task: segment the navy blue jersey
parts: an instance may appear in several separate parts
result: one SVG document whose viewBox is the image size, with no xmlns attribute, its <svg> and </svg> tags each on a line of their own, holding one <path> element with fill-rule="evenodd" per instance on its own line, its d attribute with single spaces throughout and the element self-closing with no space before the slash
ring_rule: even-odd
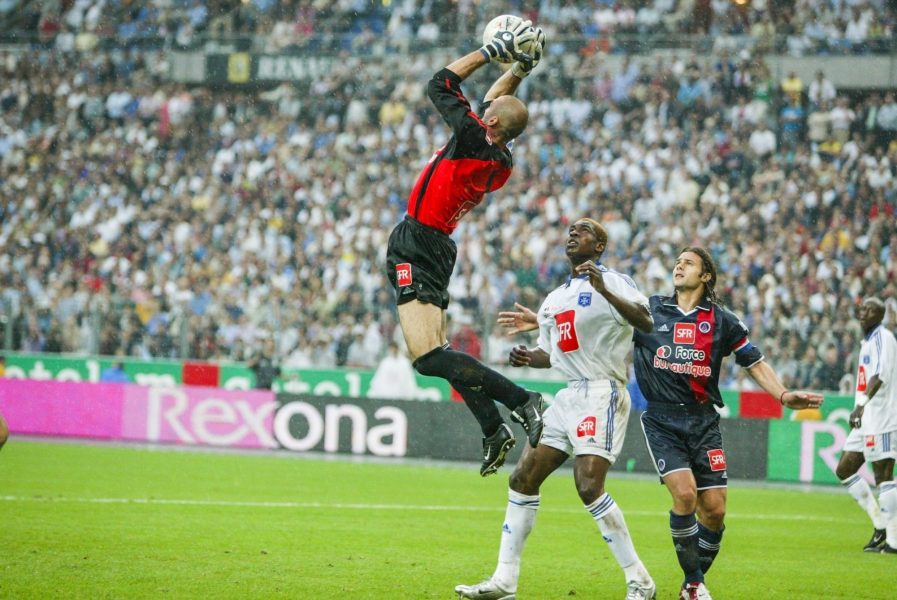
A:
<svg viewBox="0 0 897 600">
<path fill-rule="evenodd" d="M 650 404 L 655 403 L 684 404 L 703 404 L 709 401 L 719 406 L 723 406 L 718 384 L 720 369 L 723 358 L 734 352 L 738 365 L 749 368 L 763 359 L 763 355 L 750 341 L 748 328 L 731 312 L 706 300 L 688 314 L 678 307 L 675 297 L 659 296 L 649 298 L 651 314 L 654 320 L 654 329 L 649 333 L 634 331 L 634 364 L 637 381 L 640 389 Z"/>
</svg>

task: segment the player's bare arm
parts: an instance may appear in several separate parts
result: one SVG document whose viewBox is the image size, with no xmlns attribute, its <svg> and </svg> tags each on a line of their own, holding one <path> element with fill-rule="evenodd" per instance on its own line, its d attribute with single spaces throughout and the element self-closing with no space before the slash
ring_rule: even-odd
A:
<svg viewBox="0 0 897 600">
<path fill-rule="evenodd" d="M 514 303 L 516 311 L 505 311 L 499 312 L 497 322 L 500 325 L 505 329 L 508 336 L 513 336 L 522 333 L 538 329 L 538 322 L 536 313 L 530 309 L 518 303 Z"/>
<path fill-rule="evenodd" d="M 489 62 L 479 50 L 476 50 L 458 59 L 446 66 L 446 68 L 454 73 L 464 80 L 481 67 L 489 63 Z"/>
<path fill-rule="evenodd" d="M 590 283 L 595 290 L 599 293 L 634 327 L 643 332 L 650 332 L 653 327 L 653 319 L 647 307 L 638 303 L 618 296 L 606 288 L 601 271 L 594 261 L 588 261 L 575 267 L 574 271 L 576 275 L 588 274 Z"/>
<path fill-rule="evenodd" d="M 768 393 L 779 400 L 784 406 L 793 409 L 818 408 L 823 402 L 823 395 L 807 391 L 788 391 L 784 386 L 771 366 L 767 364 L 764 359 L 752 366 L 747 368 L 748 372 L 755 382 Z"/>
<path fill-rule="evenodd" d="M 550 355 L 540 348 L 527 349 L 523 344 L 514 348 L 510 351 L 509 360 L 510 365 L 516 367 L 551 368 Z"/>
<path fill-rule="evenodd" d="M 865 404 L 857 404 L 849 416 L 849 423 L 852 428 L 860 428 L 862 425 L 862 419 L 864 412 Z M 878 374 L 874 374 L 868 381 L 866 394 L 867 398 L 867 402 L 872 399 L 879 390 L 883 383 Z"/>
</svg>

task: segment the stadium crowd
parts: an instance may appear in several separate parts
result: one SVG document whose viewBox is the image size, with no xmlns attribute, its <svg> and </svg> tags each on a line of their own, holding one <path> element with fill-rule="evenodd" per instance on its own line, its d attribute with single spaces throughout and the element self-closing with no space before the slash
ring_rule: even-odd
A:
<svg viewBox="0 0 897 600">
<path fill-rule="evenodd" d="M 62 50 L 122 47 L 192 47 L 208 39 L 241 39 L 245 50 L 261 51 L 344 50 L 369 53 L 377 44 L 386 51 L 405 52 L 411 46 L 446 44 L 479 28 L 492 16 L 508 12 L 524 14 L 544 27 L 550 40 L 567 40 L 573 50 L 585 36 L 606 50 L 633 52 L 639 47 L 683 35 L 701 37 L 710 45 L 764 53 L 774 49 L 794 54 L 887 52 L 891 47 L 897 16 L 897 2 L 890 0 L 548 0 L 532 3 L 485 0 L 477 2 L 469 0 L 289 0 L 154 0 L 145 4 L 115 0 L 55 0 L 36 2 L 8 0 L 0 4 L 0 23 L 10 21 L 24 34 L 36 35 L 39 43 Z"/>
<path fill-rule="evenodd" d="M 387 234 L 403 213 L 414 176 L 449 133 L 423 93 L 425 80 L 443 63 L 426 54 L 375 59 L 350 58 L 320 79 L 253 92 L 191 87 L 164 82 L 164 56 L 157 51 L 72 53 L 0 53 L 0 310 L 17 350 L 247 361 L 266 338 L 276 339 L 276 359 L 286 367 L 347 365 L 373 367 L 397 334 L 392 293 L 382 270 Z M 724 50 L 709 58 L 685 54 L 643 61 L 628 58 L 611 70 L 598 52 L 553 54 L 525 86 L 531 124 L 515 148 L 515 173 L 507 186 L 462 221 L 456 233 L 460 257 L 451 290 L 454 345 L 503 363 L 509 342 L 489 327 L 497 311 L 519 301 L 532 307 L 568 274 L 561 233 L 568 220 L 586 214 L 600 219 L 611 232 L 607 264 L 633 275 L 646 293 L 670 292 L 669 273 L 679 247 L 697 242 L 711 249 L 721 268 L 720 295 L 743 318 L 788 385 L 830 390 L 848 384 L 861 334 L 854 312 L 860 297 L 877 294 L 889 300 L 888 326 L 893 329 L 897 312 L 897 102 L 893 93 L 843 96 L 822 73 L 810 82 L 793 75 L 774 81 L 762 58 L 732 57 Z M 485 93 L 486 78 L 475 78 L 466 88 L 473 99 Z M 744 385 L 735 367 L 723 377 L 725 385 Z"/>
</svg>

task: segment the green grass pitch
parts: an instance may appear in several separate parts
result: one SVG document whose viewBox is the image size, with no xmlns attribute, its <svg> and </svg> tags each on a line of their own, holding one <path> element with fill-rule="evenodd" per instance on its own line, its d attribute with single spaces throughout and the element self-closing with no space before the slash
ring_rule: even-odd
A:
<svg viewBox="0 0 897 600">
<path fill-rule="evenodd" d="M 13 440 L 0 454 L 0 598 L 150 598 L 449 599 L 456 583 L 473 583 L 490 574 L 495 563 L 506 498 L 507 466 L 499 476 L 482 480 L 473 465 L 465 468 L 307 459 L 259 454 L 199 453 Z M 706 581 L 716 599 L 897 598 L 897 557 L 862 553 L 861 548 L 872 532 L 868 520 L 846 493 L 759 488 L 735 483 L 730 487 L 728 526 L 721 553 Z M 624 598 L 624 579 L 594 524 L 577 499 L 569 471 L 552 476 L 542 490 L 542 506 L 524 556 L 518 597 L 522 600 Z M 623 509 L 640 555 L 658 584 L 658 598 L 675 599 L 681 579 L 668 531 L 666 490 L 651 480 L 610 477 L 608 489 Z"/>
</svg>

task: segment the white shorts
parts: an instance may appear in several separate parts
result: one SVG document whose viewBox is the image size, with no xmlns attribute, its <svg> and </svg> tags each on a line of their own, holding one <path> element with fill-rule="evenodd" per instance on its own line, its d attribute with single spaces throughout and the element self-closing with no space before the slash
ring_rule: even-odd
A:
<svg viewBox="0 0 897 600">
<path fill-rule="evenodd" d="M 556 394 L 553 402 L 543 415 L 544 423 L 543 435 L 540 443 L 559 450 L 569 455 L 599 455 L 613 463 L 621 450 L 625 436 L 631 401 L 626 387 L 614 381 L 604 380 L 571 384 Z"/>
<path fill-rule="evenodd" d="M 859 429 L 851 429 L 843 448 L 844 452 L 852 452 L 863 453 L 864 457 L 867 462 L 872 463 L 887 459 L 893 459 L 897 460 L 897 431 L 871 435 L 862 434 Z"/>
</svg>

